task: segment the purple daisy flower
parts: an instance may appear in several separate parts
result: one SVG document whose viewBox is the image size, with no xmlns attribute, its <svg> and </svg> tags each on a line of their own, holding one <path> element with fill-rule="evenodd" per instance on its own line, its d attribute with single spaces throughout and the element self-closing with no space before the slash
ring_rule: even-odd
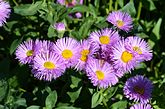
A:
<svg viewBox="0 0 165 109">
<path fill-rule="evenodd" d="M 92 46 L 95 46 L 100 47 L 100 45 L 102 50 L 106 50 L 108 48 L 106 47 L 111 47 L 113 45 L 119 40 L 120 40 L 120 38 L 118 32 L 111 30 L 113 29 L 106 28 L 104 29 L 103 29 L 100 31 L 92 32 L 89 37 L 90 42 L 94 45 Z"/>
<path fill-rule="evenodd" d="M 114 68 L 114 66 L 112 66 L 116 76 L 120 78 L 126 73 L 121 69 Z M 113 64 L 113 63 L 112 62 L 112 64 Z"/>
<path fill-rule="evenodd" d="M 6 19 L 9 18 L 10 13 L 11 11 L 9 3 L 4 1 L 0 0 L 0 28 L 5 22 L 6 24 Z"/>
<path fill-rule="evenodd" d="M 132 21 L 132 20 L 131 16 L 127 13 L 119 11 L 115 11 L 111 13 L 110 13 L 107 18 L 107 21 L 111 23 L 120 29 L 128 32 L 129 31 L 133 28 Z"/>
<path fill-rule="evenodd" d="M 133 70 L 135 66 L 137 66 L 138 62 L 139 63 L 136 58 L 136 55 L 134 54 L 130 51 L 125 48 L 125 40 L 123 39 L 121 40 L 114 45 L 113 48 L 112 52 L 113 52 L 112 56 L 113 64 L 115 69 L 120 69 L 124 71 L 125 72 L 129 71 L 130 73 L 132 68 Z"/>
<path fill-rule="evenodd" d="M 18 59 L 19 60 L 21 64 L 25 64 L 28 63 L 28 64 L 32 63 L 34 55 L 35 55 L 34 42 L 33 40 L 27 40 L 29 41 L 25 41 L 18 46 L 16 50 L 16 59 Z"/>
<path fill-rule="evenodd" d="M 115 75 L 111 65 L 105 61 L 103 60 L 93 59 L 89 59 L 91 60 L 88 60 L 86 67 L 86 72 L 88 77 L 91 81 L 94 86 L 98 86 L 100 88 L 106 88 L 110 86 L 115 85 L 118 81 L 118 79 L 116 75 Z"/>
<path fill-rule="evenodd" d="M 152 50 L 150 50 L 150 48 L 146 41 L 145 40 L 140 38 L 141 37 L 134 36 L 136 37 L 130 36 L 132 37 L 127 37 L 126 39 L 126 43 L 128 47 L 126 47 L 132 50 L 132 51 L 137 53 L 139 56 L 139 58 L 138 59 L 143 61 L 146 60 L 147 61 L 152 59 Z"/>
<path fill-rule="evenodd" d="M 81 48 L 80 53 L 81 57 L 79 58 L 77 63 L 75 67 L 75 69 L 80 70 L 84 70 L 86 63 L 88 59 L 88 58 L 92 57 L 92 55 L 96 52 L 97 48 L 91 47 L 91 45 L 89 41 L 90 40 L 84 40 L 82 41 L 81 39 L 80 44 L 80 48 L 81 46 L 80 50 Z"/>
<path fill-rule="evenodd" d="M 150 104 L 146 104 L 140 103 L 138 104 L 136 104 L 130 107 L 130 109 L 153 109 Z"/>
<path fill-rule="evenodd" d="M 75 39 L 66 37 L 64 38 L 58 39 L 55 44 L 54 47 L 54 52 L 58 54 L 64 59 L 66 64 L 68 68 L 70 67 L 74 67 L 76 64 L 80 56 L 79 51 L 80 53 L 80 44 Z"/>
<path fill-rule="evenodd" d="M 65 30 L 65 24 L 62 22 L 58 22 L 60 23 L 56 23 L 55 22 L 54 27 L 58 32 L 64 32 Z"/>
<path fill-rule="evenodd" d="M 58 55 L 52 52 L 48 52 L 46 53 L 42 53 L 35 56 L 34 61 L 33 67 L 32 71 L 35 77 L 41 80 L 50 81 L 53 79 L 55 79 L 63 74 L 66 68 L 65 64 L 62 58 Z"/>
<path fill-rule="evenodd" d="M 146 103 L 150 101 L 148 100 L 150 100 L 153 87 L 152 82 L 148 79 L 141 75 L 137 75 L 137 76 L 132 77 L 127 80 L 124 86 L 123 92 L 124 90 L 124 95 L 131 100 L 138 101 L 142 102 L 140 103 Z"/>
<path fill-rule="evenodd" d="M 35 42 L 35 50 L 36 52 L 34 53 L 38 54 L 50 52 L 54 50 L 53 48 L 54 44 L 54 43 L 47 40 L 43 40 L 43 41 L 37 39 Z"/>
</svg>

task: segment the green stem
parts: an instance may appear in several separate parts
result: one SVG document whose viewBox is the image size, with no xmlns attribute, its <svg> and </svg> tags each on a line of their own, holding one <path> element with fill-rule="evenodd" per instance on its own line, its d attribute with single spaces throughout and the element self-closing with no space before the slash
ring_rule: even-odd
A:
<svg viewBox="0 0 165 109">
<path fill-rule="evenodd" d="M 106 104 L 106 100 L 103 96 L 103 103 L 106 109 L 109 109 L 107 103 Z"/>
<path fill-rule="evenodd" d="M 16 6 L 20 5 L 14 0 L 13 1 Z"/>
<path fill-rule="evenodd" d="M 104 96 L 104 92 L 103 94 L 104 90 L 105 89 L 101 89 L 100 91 L 103 98 L 103 100 L 102 101 L 106 109 L 109 109 L 107 103 L 106 102 L 106 98 Z"/>
<path fill-rule="evenodd" d="M 113 1 L 111 0 L 109 0 L 109 12 L 112 11 L 112 7 Z"/>
<path fill-rule="evenodd" d="M 115 5 L 115 10 L 119 9 L 118 8 L 118 4 L 117 0 L 116 0 Z"/>
<path fill-rule="evenodd" d="M 142 6 L 142 2 L 140 0 L 138 7 L 138 9 L 137 20 L 141 19 L 140 18 Z"/>
</svg>

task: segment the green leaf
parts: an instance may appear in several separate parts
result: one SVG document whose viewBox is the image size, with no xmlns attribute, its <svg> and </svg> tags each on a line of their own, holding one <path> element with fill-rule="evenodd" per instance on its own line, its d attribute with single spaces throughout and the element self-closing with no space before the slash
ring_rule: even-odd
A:
<svg viewBox="0 0 165 109">
<path fill-rule="evenodd" d="M 57 92 L 55 90 L 50 93 L 49 94 L 46 99 L 45 104 L 46 104 L 46 108 L 51 109 L 55 106 L 57 99 Z"/>
<path fill-rule="evenodd" d="M 53 15 L 53 12 L 51 11 L 50 10 L 47 14 L 47 18 L 46 16 L 47 21 L 51 22 L 49 23 L 54 23 L 54 17 L 55 14 L 56 17 L 55 18 L 56 20 L 57 18 L 56 19 L 57 16 L 55 12 L 54 15 Z"/>
<path fill-rule="evenodd" d="M 92 25 L 95 21 L 95 19 L 91 18 L 87 18 L 81 26 L 79 30 L 80 37 L 79 38 L 79 39 L 83 39 L 86 38 L 89 31 Z"/>
<path fill-rule="evenodd" d="M 72 84 L 70 86 L 71 88 L 75 88 L 79 86 L 78 85 L 81 80 L 80 78 L 73 76 L 71 76 L 71 80 Z"/>
<path fill-rule="evenodd" d="M 106 18 L 104 17 L 97 17 L 97 19 L 94 25 L 99 28 L 101 28 L 99 29 L 105 28 L 109 26 L 109 23 L 106 22 Z"/>
<path fill-rule="evenodd" d="M 103 99 L 103 97 L 101 93 L 99 92 L 95 92 L 97 93 L 94 93 L 92 97 L 92 101 L 91 108 L 93 108 L 100 104 L 101 104 L 101 103 Z"/>
<path fill-rule="evenodd" d="M 82 88 L 81 86 L 77 91 L 71 92 L 67 92 L 67 93 L 70 97 L 71 98 L 70 102 L 76 102 L 74 101 L 78 98 Z"/>
<path fill-rule="evenodd" d="M 0 109 L 9 109 L 6 105 L 2 106 L 4 105 L 0 105 Z"/>
<path fill-rule="evenodd" d="M 36 14 L 36 13 L 40 8 L 41 10 L 42 5 L 41 7 L 42 3 L 42 1 L 39 1 L 34 4 L 28 4 L 17 6 L 14 7 L 14 12 L 21 15 L 25 16 L 28 15 L 32 15 Z"/>
<path fill-rule="evenodd" d="M 92 15 L 96 17 L 97 13 L 97 11 L 95 7 L 93 5 L 89 4 L 89 6 L 81 5 L 74 6 L 73 9 L 70 10 L 69 13 L 81 12 L 82 13 L 86 12 L 91 14 Z"/>
<path fill-rule="evenodd" d="M 118 102 L 117 102 L 111 105 L 111 108 L 114 109 L 127 109 L 127 101 L 120 101 Z"/>
<path fill-rule="evenodd" d="M 93 5 L 89 4 L 89 6 L 90 12 L 88 13 L 90 13 L 95 17 L 93 18 L 97 17 L 98 12 L 97 11 L 97 10 Z"/>
<path fill-rule="evenodd" d="M 142 38 L 149 38 L 149 36 L 147 34 L 143 33 L 140 33 L 136 34 L 136 35 Z"/>
<path fill-rule="evenodd" d="M 40 106 L 37 106 L 33 105 L 26 108 L 27 109 L 40 109 Z"/>
<path fill-rule="evenodd" d="M 48 33 L 47 34 L 49 38 L 56 37 L 55 29 L 51 26 L 53 25 L 50 25 L 48 29 Z"/>
<path fill-rule="evenodd" d="M 148 43 L 151 49 L 155 46 L 155 42 L 150 39 L 149 38 Z"/>
<path fill-rule="evenodd" d="M 23 37 L 20 39 L 15 39 L 12 43 L 10 47 L 10 55 L 12 55 L 14 51 L 15 51 L 17 47 L 22 41 Z"/>
<path fill-rule="evenodd" d="M 6 81 L 4 80 L 0 80 L 0 101 L 2 101 L 2 100 L 6 95 L 8 91 L 7 92 L 8 88 L 8 85 Z"/>
<path fill-rule="evenodd" d="M 109 87 L 109 88 L 105 90 L 104 94 L 104 98 L 105 97 L 108 99 L 110 99 L 116 92 L 118 88 L 119 87 Z"/>
<path fill-rule="evenodd" d="M 81 40 L 80 35 L 78 31 L 71 31 L 69 35 L 70 36 L 72 36 L 78 40 L 80 40 L 80 38 Z"/>
<path fill-rule="evenodd" d="M 130 14 L 132 17 L 136 15 L 136 9 L 135 9 L 133 0 L 129 0 L 131 1 L 125 5 L 121 10 Z"/>
<path fill-rule="evenodd" d="M 26 99 L 24 98 L 20 98 L 14 103 L 18 106 L 27 106 L 26 103 Z"/>
<path fill-rule="evenodd" d="M 150 11 L 152 11 L 156 9 L 155 5 L 154 4 L 153 0 L 142 0 L 143 7 L 144 7 Z"/>
<path fill-rule="evenodd" d="M 81 109 L 79 108 L 78 108 L 70 106 L 61 106 L 56 108 L 57 109 Z"/>
<path fill-rule="evenodd" d="M 13 25 L 17 24 L 19 22 L 17 21 L 10 21 L 9 23 L 8 21 L 6 25 L 4 25 L 4 29 L 9 32 L 11 32 Z"/>
<path fill-rule="evenodd" d="M 56 104 L 57 107 L 68 106 L 71 104 L 67 103 L 58 102 L 57 106 Z"/>
<path fill-rule="evenodd" d="M 160 38 L 160 29 L 162 21 L 162 17 L 161 19 L 160 17 L 152 31 L 155 35 L 157 38 L 158 41 Z"/>
<path fill-rule="evenodd" d="M 90 12 L 89 8 L 87 6 L 83 5 L 76 5 L 78 6 L 74 6 L 72 10 L 71 9 L 70 13 L 81 12 Z"/>
<path fill-rule="evenodd" d="M 95 0 L 94 3 L 95 7 L 98 8 L 99 8 L 100 4 L 100 0 Z"/>
<path fill-rule="evenodd" d="M 124 6 L 124 0 L 117 0 L 117 2 L 121 8 L 122 7 Z"/>
</svg>

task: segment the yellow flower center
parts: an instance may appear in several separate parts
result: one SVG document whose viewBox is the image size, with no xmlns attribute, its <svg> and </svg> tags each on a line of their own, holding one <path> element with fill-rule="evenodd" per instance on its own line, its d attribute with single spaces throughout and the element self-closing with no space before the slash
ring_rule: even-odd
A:
<svg viewBox="0 0 165 109">
<path fill-rule="evenodd" d="M 132 54 L 126 51 L 125 50 L 122 54 L 121 59 L 124 63 L 126 63 L 130 61 L 131 59 L 132 61 L 133 55 Z"/>
<path fill-rule="evenodd" d="M 99 80 L 103 80 L 104 78 L 104 73 L 102 71 L 98 70 L 96 71 L 96 75 Z"/>
<path fill-rule="evenodd" d="M 89 54 L 89 50 L 87 49 L 85 49 L 81 51 L 81 55 L 88 55 Z"/>
<path fill-rule="evenodd" d="M 33 50 L 28 50 L 26 53 L 27 56 L 32 56 L 33 54 Z"/>
<path fill-rule="evenodd" d="M 117 20 L 117 27 L 122 27 L 124 24 L 124 22 L 120 20 Z"/>
<path fill-rule="evenodd" d="M 87 58 L 87 55 L 81 55 L 81 56 L 80 60 L 86 62 Z"/>
<path fill-rule="evenodd" d="M 137 86 L 136 86 L 132 89 L 134 89 L 134 91 L 141 95 L 143 95 L 145 90 L 143 89 L 145 88 L 141 88 Z"/>
<path fill-rule="evenodd" d="M 49 61 L 48 61 L 44 63 L 44 67 L 50 70 L 55 68 L 55 64 Z"/>
<path fill-rule="evenodd" d="M 132 48 L 134 49 L 133 50 L 137 52 L 138 54 L 142 54 L 142 52 L 140 48 L 136 46 Z"/>
<path fill-rule="evenodd" d="M 68 59 L 72 58 L 73 54 L 71 50 L 66 49 L 62 51 L 62 54 L 63 58 Z"/>
<path fill-rule="evenodd" d="M 110 38 L 107 36 L 101 36 L 99 39 L 101 44 L 109 44 L 110 42 Z"/>
</svg>

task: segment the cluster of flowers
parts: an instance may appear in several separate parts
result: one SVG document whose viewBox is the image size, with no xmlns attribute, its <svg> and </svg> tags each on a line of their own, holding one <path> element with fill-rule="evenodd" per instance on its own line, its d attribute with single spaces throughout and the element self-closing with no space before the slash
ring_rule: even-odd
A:
<svg viewBox="0 0 165 109">
<path fill-rule="evenodd" d="M 149 47 L 146 41 L 137 36 L 129 36 L 125 38 L 119 35 L 118 31 L 122 30 L 127 32 L 131 30 L 133 27 L 132 23 L 132 19 L 129 14 L 120 11 L 116 11 L 109 14 L 107 21 L 113 24 L 117 28 L 106 28 L 96 31 L 92 32 L 86 40 L 82 40 L 79 42 L 73 38 L 67 37 L 61 38 L 54 42 L 48 41 L 46 40 L 42 41 L 38 39 L 36 40 L 30 40 L 26 41 L 19 45 L 16 51 L 16 58 L 23 64 L 29 64 L 35 77 L 41 80 L 50 81 L 59 77 L 63 74 L 67 68 L 73 68 L 77 70 L 84 71 L 93 84 L 94 86 L 98 86 L 100 88 L 106 88 L 110 86 L 115 85 L 118 81 L 118 79 L 122 77 L 126 72 L 130 72 L 141 62 L 150 60 L 152 57 L 152 52 Z M 139 109 L 146 109 L 144 108 L 150 109 L 148 102 L 151 96 L 152 87 L 152 83 L 146 78 L 138 74 L 137 76 L 130 78 L 126 83 L 124 87 L 124 93 L 130 100 L 134 99 L 136 101 L 140 101 L 142 104 L 137 104 L 131 107 L 131 109 L 137 109 L 142 106 L 145 107 Z M 55 29 L 64 31 L 65 26 L 60 23 L 55 25 Z"/>
<path fill-rule="evenodd" d="M 10 13 L 11 11 L 9 3 L 2 0 L 0 0 L 0 27 L 3 26 L 4 23 L 6 23 L 6 19 L 9 18 Z"/>
</svg>

